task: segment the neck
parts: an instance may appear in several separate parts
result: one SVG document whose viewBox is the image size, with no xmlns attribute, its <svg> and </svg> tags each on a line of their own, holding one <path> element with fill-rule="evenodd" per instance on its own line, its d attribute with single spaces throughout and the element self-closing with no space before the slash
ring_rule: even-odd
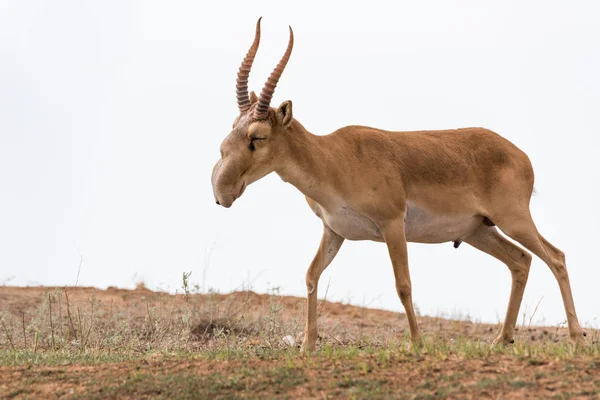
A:
<svg viewBox="0 0 600 400">
<path fill-rule="evenodd" d="M 306 196 L 321 204 L 326 203 L 331 191 L 326 189 L 332 182 L 333 171 L 331 167 L 328 163 L 327 153 L 323 151 L 326 145 L 325 141 L 325 137 L 313 135 L 308 131 L 298 122 L 294 120 L 286 132 L 287 136 L 288 149 L 285 162 L 275 172 L 280 176 L 282 180 L 291 184 L 299 190 Z"/>
</svg>

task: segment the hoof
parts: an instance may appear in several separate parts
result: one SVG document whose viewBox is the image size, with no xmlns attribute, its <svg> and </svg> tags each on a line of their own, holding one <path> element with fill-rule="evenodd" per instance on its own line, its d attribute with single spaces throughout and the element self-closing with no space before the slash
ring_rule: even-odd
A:
<svg viewBox="0 0 600 400">
<path fill-rule="evenodd" d="M 315 348 L 315 344 L 312 344 L 312 345 L 306 342 L 303 342 L 300 348 L 300 352 L 303 353 L 309 353 L 314 352 Z"/>
<path fill-rule="evenodd" d="M 577 334 L 573 336 L 570 336 L 570 342 L 575 345 L 576 348 L 581 347 L 589 347 L 589 343 L 585 336 L 587 336 L 586 332 L 582 332 L 579 334 Z"/>
<path fill-rule="evenodd" d="M 415 348 L 419 349 L 423 347 L 423 341 L 421 337 L 419 336 L 415 338 L 411 338 L 411 345 L 414 349 Z"/>
<path fill-rule="evenodd" d="M 415 350 L 421 350 L 423 347 L 423 342 L 421 341 L 417 342 L 411 342 L 410 347 Z"/>
<path fill-rule="evenodd" d="M 506 345 L 514 344 L 515 341 L 514 338 L 509 338 L 501 335 L 499 336 L 493 340 L 491 346 L 493 347 L 499 345 L 508 346 Z"/>
<path fill-rule="evenodd" d="M 312 349 L 309 349 L 308 346 L 306 346 L 302 345 L 300 348 L 300 352 L 303 353 L 308 353 L 312 352 Z"/>
</svg>

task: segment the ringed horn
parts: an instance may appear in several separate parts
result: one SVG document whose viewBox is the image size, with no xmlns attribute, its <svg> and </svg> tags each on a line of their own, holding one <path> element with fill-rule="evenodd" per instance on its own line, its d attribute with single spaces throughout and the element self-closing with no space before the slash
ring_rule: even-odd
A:
<svg viewBox="0 0 600 400">
<path fill-rule="evenodd" d="M 254 119 L 259 120 L 263 120 L 267 119 L 269 106 L 275 89 L 289 59 L 293 48 L 293 32 L 291 26 L 289 27 L 290 35 L 288 46 L 282 58 L 269 77 L 262 90 L 260 95 L 256 109 L 254 111 Z"/>
<path fill-rule="evenodd" d="M 248 82 L 250 71 L 260 43 L 260 24 L 262 17 L 260 17 L 257 22 L 256 27 L 256 31 L 254 40 L 238 71 L 236 86 L 236 93 L 237 101 L 240 112 L 245 112 L 249 110 L 251 105 L 248 90 Z"/>
</svg>

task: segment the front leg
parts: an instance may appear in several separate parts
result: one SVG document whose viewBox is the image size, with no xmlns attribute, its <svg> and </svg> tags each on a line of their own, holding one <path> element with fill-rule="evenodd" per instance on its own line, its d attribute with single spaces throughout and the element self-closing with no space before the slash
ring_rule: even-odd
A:
<svg viewBox="0 0 600 400">
<path fill-rule="evenodd" d="M 420 345 L 422 342 L 417 323 L 412 301 L 412 290 L 408 264 L 407 244 L 405 234 L 405 223 L 403 218 L 387 224 L 383 230 L 383 235 L 388 248 L 393 267 L 397 292 L 405 309 L 410 328 L 412 343 Z"/>
<path fill-rule="evenodd" d="M 318 250 L 306 274 L 307 296 L 307 312 L 305 334 L 302 346 L 302 351 L 312 351 L 315 347 L 317 336 L 317 293 L 318 281 L 321 274 L 331 262 L 337 253 L 343 242 L 344 238 L 337 234 L 324 223 L 324 230 L 321 242 Z"/>
</svg>

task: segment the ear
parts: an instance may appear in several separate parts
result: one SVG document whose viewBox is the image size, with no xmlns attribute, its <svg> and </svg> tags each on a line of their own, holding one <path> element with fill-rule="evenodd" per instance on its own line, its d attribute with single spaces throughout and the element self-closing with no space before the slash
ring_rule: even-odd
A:
<svg viewBox="0 0 600 400">
<path fill-rule="evenodd" d="M 249 97 L 251 105 L 258 101 L 258 98 L 255 92 L 253 91 L 251 91 Z"/>
<path fill-rule="evenodd" d="M 291 123 L 293 119 L 292 106 L 292 102 L 288 100 L 283 102 L 278 108 L 276 112 L 276 117 L 279 124 L 285 128 L 287 128 Z"/>
</svg>

